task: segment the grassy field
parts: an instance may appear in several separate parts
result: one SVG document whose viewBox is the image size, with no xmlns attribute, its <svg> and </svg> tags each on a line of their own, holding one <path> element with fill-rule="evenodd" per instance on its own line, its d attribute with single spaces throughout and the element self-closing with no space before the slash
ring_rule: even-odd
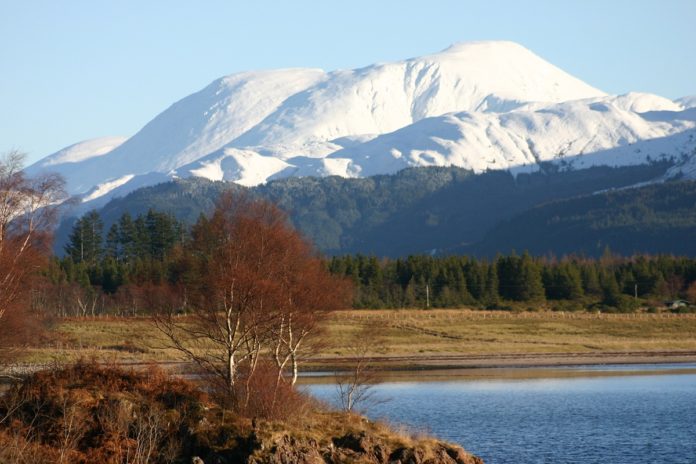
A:
<svg viewBox="0 0 696 464">
<path fill-rule="evenodd" d="M 383 357 L 407 357 L 416 359 L 443 358 L 454 356 L 495 357 L 509 355 L 525 355 L 536 356 L 566 354 L 685 352 L 696 352 L 696 315 L 640 314 L 536 313 L 517 313 L 461 310 L 360 310 L 339 312 L 332 315 L 324 325 L 325 344 L 312 356 L 319 361 L 355 356 L 352 347 L 359 339 L 371 355 Z M 59 322 L 55 327 L 56 339 L 51 347 L 30 349 L 24 352 L 23 361 L 33 363 L 63 362 L 83 358 L 116 363 L 176 362 L 183 360 L 148 319 L 72 319 Z"/>
<path fill-rule="evenodd" d="M 569 353 L 588 352 L 696 350 L 696 315 L 673 315 L 631 314 L 627 315 L 574 313 L 520 313 L 449 310 L 405 311 L 353 311 L 334 315 L 327 327 L 332 355 L 347 355 L 344 348 L 350 339 L 366 327 L 378 328 L 375 334 L 383 343 L 382 353 L 394 355 L 435 354 Z"/>
</svg>

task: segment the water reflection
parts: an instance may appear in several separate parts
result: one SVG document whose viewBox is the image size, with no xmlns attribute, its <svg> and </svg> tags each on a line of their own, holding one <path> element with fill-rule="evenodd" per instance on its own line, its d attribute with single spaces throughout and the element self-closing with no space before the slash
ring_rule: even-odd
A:
<svg viewBox="0 0 696 464">
<path fill-rule="evenodd" d="M 696 374 L 692 372 L 696 366 L 620 366 L 615 369 L 573 368 L 574 377 L 492 378 L 451 378 L 447 381 L 399 381 L 383 383 L 374 387 L 376 397 L 391 400 L 375 406 L 366 413 L 374 418 L 386 418 L 390 421 L 429 431 L 438 436 L 461 444 L 471 451 L 483 457 L 488 464 L 517 463 L 692 463 L 696 462 Z M 315 384 L 307 387 L 313 394 L 328 401 L 337 399 L 334 384 Z M 597 370 L 608 375 L 596 376 Z"/>
</svg>

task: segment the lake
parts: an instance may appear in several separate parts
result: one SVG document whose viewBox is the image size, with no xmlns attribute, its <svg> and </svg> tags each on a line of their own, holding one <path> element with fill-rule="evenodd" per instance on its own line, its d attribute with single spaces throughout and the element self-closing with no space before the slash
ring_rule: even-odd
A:
<svg viewBox="0 0 696 464">
<path fill-rule="evenodd" d="M 460 444 L 469 451 L 483 458 L 487 464 L 575 463 L 630 464 L 646 463 L 696 464 L 696 365 L 644 366 L 581 367 L 548 370 L 549 376 L 537 373 L 535 378 L 478 378 L 453 376 L 447 381 L 440 375 L 437 380 L 391 381 L 374 386 L 375 397 L 386 402 L 372 406 L 365 413 L 373 419 L 380 418 Z M 313 395 L 333 403 L 338 399 L 335 384 L 315 384 L 306 386 Z"/>
</svg>

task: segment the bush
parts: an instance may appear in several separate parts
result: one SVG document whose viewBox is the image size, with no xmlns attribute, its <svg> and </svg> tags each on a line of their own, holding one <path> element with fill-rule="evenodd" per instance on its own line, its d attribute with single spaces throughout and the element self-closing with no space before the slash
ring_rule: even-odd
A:
<svg viewBox="0 0 696 464">
<path fill-rule="evenodd" d="M 251 378 L 247 378 L 242 372 L 242 378 L 238 384 L 236 398 L 242 399 L 235 409 L 236 414 L 250 418 L 261 418 L 269 420 L 295 421 L 300 420 L 311 410 L 314 404 L 310 397 L 296 390 L 287 379 L 278 379 L 278 368 L 270 362 L 265 363 L 260 362 Z"/>
<path fill-rule="evenodd" d="M 137 373 L 111 368 L 104 368 L 92 363 L 79 362 L 73 366 L 61 369 L 36 373 L 20 385 L 12 386 L 0 400 L 0 449 L 4 450 L 0 456 L 0 462 L 65 462 L 86 463 L 90 462 L 121 463 L 170 462 L 185 451 L 185 444 L 192 442 L 192 433 L 203 416 L 205 395 L 187 382 L 169 379 L 157 369 L 146 373 Z"/>
</svg>

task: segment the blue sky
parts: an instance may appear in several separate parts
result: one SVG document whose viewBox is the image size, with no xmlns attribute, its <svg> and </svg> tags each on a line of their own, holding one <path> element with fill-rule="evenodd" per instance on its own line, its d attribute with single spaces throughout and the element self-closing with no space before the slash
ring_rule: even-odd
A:
<svg viewBox="0 0 696 464">
<path fill-rule="evenodd" d="M 672 98 L 696 94 L 696 0 L 626 1 L 622 0 L 476 1 L 429 0 L 275 1 L 129 1 L 75 1 L 0 0 L 0 154 L 12 148 L 26 151 L 31 162 L 77 141 L 104 135 L 131 135 L 166 107 L 221 76 L 243 70 L 286 67 L 317 67 L 329 70 L 362 66 L 375 62 L 396 60 L 436 52 L 457 41 L 501 39 L 517 41 L 547 60 L 592 85 L 610 93 L 649 92 Z"/>
</svg>

